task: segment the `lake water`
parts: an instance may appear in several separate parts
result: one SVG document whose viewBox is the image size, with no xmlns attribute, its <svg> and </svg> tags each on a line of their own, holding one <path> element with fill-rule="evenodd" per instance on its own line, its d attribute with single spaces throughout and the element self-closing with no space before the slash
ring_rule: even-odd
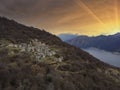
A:
<svg viewBox="0 0 120 90">
<path fill-rule="evenodd" d="M 82 49 L 85 51 L 89 53 L 95 57 L 101 60 L 102 61 L 115 66 L 120 67 L 120 53 L 115 53 L 109 52 L 102 50 L 94 48 L 91 48 L 87 49 Z"/>
</svg>

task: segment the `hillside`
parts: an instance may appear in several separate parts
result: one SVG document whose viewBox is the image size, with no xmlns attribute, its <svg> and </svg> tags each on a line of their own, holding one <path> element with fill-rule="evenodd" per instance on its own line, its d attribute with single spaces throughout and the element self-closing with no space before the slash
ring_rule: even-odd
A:
<svg viewBox="0 0 120 90">
<path fill-rule="evenodd" d="M 120 86 L 120 69 L 109 65 L 102 62 L 85 52 L 80 49 L 63 42 L 57 37 L 43 30 L 38 29 L 36 28 L 25 26 L 16 22 L 15 21 L 6 19 L 7 18 L 0 17 L 0 90 L 119 90 Z"/>
<path fill-rule="evenodd" d="M 92 47 L 104 50 L 114 52 L 120 52 L 120 33 L 117 33 L 117 34 L 105 36 L 105 35 L 96 36 L 96 37 L 81 36 L 76 37 L 72 39 L 67 40 L 66 42 L 77 47 L 82 48 L 88 48 Z"/>
</svg>

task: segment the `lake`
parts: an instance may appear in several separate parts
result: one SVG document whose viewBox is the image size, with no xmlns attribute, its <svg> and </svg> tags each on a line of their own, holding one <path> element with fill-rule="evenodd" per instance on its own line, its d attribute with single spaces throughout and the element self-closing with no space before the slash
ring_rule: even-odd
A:
<svg viewBox="0 0 120 90">
<path fill-rule="evenodd" d="M 120 67 L 120 53 L 114 53 L 102 50 L 94 48 L 90 48 L 86 49 L 82 49 L 85 51 L 89 53 L 95 57 L 101 60 L 101 61 L 105 62 L 114 66 Z"/>
</svg>

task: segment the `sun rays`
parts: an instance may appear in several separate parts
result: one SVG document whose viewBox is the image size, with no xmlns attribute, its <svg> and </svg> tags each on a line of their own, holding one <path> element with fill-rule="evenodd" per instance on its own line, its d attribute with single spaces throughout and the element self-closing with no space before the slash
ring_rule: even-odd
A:
<svg viewBox="0 0 120 90">
<path fill-rule="evenodd" d="M 100 24 L 100 25 L 102 29 L 106 30 L 110 29 L 111 26 L 108 25 L 108 22 L 107 24 L 105 20 L 101 20 L 101 18 L 99 18 L 99 16 L 93 11 L 95 10 L 93 10 L 88 6 L 87 5 L 84 1 L 85 0 L 74 0 L 75 4 L 79 6 L 81 8 L 86 12 L 87 12 L 92 16 L 87 16 L 93 18 Z M 113 22 L 113 25 L 116 30 L 119 31 L 119 27 L 120 29 L 119 24 L 119 18 L 118 5 L 118 0 L 114 0 L 113 5 L 114 11 L 113 12 L 116 12 L 114 13 L 113 14 L 115 14 L 114 19 L 115 17 L 115 22 Z M 111 20 L 113 20 L 113 18 L 108 19 Z M 112 13 L 111 11 L 111 15 Z M 97 7 L 96 6 L 96 8 L 97 8 Z M 104 13 L 104 12 L 103 11 L 103 13 Z M 109 15 L 109 14 L 108 13 L 108 15 Z M 112 26 L 112 28 L 113 28 L 113 27 Z"/>
<path fill-rule="evenodd" d="M 75 0 L 75 3 L 85 10 L 87 12 L 90 14 L 91 14 L 91 16 L 97 20 L 105 29 L 106 27 L 106 26 L 104 22 L 91 10 L 82 0 Z"/>
<path fill-rule="evenodd" d="M 115 18 L 116 24 L 116 28 L 119 29 L 119 22 L 118 9 L 118 0 L 114 0 L 115 2 Z"/>
</svg>

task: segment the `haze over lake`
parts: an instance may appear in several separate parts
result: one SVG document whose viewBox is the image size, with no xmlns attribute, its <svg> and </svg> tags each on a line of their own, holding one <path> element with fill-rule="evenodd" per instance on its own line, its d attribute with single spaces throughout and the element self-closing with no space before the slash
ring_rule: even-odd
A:
<svg viewBox="0 0 120 90">
<path fill-rule="evenodd" d="M 115 53 L 109 52 L 102 50 L 94 48 L 91 48 L 87 49 L 82 49 L 85 51 L 89 53 L 95 57 L 101 60 L 102 61 L 115 66 L 120 67 L 120 53 Z"/>
</svg>

